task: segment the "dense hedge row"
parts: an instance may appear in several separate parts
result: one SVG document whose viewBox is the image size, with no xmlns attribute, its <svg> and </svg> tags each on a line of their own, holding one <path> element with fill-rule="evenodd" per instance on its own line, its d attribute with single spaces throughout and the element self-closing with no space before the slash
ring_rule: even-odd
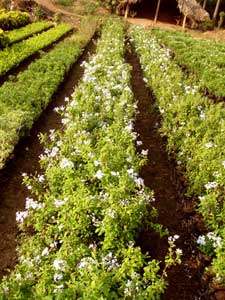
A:
<svg viewBox="0 0 225 300">
<path fill-rule="evenodd" d="M 6 47 L 9 43 L 9 38 L 7 37 L 2 29 L 0 29 L 0 49 Z"/>
<path fill-rule="evenodd" d="M 5 82 L 0 88 L 0 169 L 4 166 L 5 161 L 13 150 L 20 137 L 24 134 L 24 130 L 30 129 L 34 121 L 46 106 L 59 85 L 63 80 L 66 73 L 79 56 L 96 27 L 96 23 L 91 22 L 93 29 L 89 32 L 85 29 L 82 31 L 78 32 L 73 36 L 65 40 L 59 44 L 50 52 L 46 55 L 32 63 L 27 70 L 18 75 L 16 82 Z"/>
<path fill-rule="evenodd" d="M 4 30 L 11 30 L 13 29 L 22 27 L 30 23 L 30 17 L 28 13 L 19 11 L 2 11 L 0 14 L 0 28 Z"/>
<path fill-rule="evenodd" d="M 28 39 L 15 44 L 0 51 L 0 75 L 4 74 L 14 67 L 18 66 L 21 62 L 38 51 L 45 47 L 50 45 L 56 41 L 61 37 L 72 29 L 72 26 L 68 24 L 61 24 L 44 32 L 36 35 Z"/>
</svg>

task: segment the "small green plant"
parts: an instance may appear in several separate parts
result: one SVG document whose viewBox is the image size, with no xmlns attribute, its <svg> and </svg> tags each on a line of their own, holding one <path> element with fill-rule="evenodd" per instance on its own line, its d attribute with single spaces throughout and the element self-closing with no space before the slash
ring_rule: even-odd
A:
<svg viewBox="0 0 225 300">
<path fill-rule="evenodd" d="M 218 30 L 219 29 L 223 26 L 225 18 L 225 12 L 223 11 L 219 13 Z"/>
</svg>

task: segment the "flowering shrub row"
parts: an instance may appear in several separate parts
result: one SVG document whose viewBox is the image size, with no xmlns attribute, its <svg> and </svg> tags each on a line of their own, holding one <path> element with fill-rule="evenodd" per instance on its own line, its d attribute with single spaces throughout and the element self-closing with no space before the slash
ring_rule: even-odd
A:
<svg viewBox="0 0 225 300">
<path fill-rule="evenodd" d="M 42 137 L 47 146 L 44 154 L 40 157 L 44 172 L 34 177 L 25 176 L 25 181 L 34 196 L 26 199 L 26 210 L 17 213 L 16 217 L 24 233 L 19 251 L 19 263 L 9 279 L 5 278 L 1 286 L 2 299 L 84 299 L 88 300 L 101 299 L 159 299 L 166 286 L 165 273 L 159 274 L 159 261 L 152 260 L 141 252 L 140 248 L 135 245 L 135 239 L 149 210 L 155 216 L 155 210 L 151 208 L 153 193 L 144 186 L 144 182 L 138 175 L 139 169 L 145 159 L 142 155 L 135 155 L 135 143 L 137 136 L 133 128 L 136 105 L 130 87 L 130 68 L 124 61 L 124 33 L 122 23 L 109 20 L 103 28 L 101 40 L 97 43 L 97 52 L 85 66 L 84 78 L 75 92 L 65 111 L 64 106 L 58 109 L 63 115 L 62 121 L 65 126 L 64 134 L 51 130 L 49 138 Z M 174 259 L 179 258 L 179 254 L 171 250 L 166 258 L 165 268 L 174 263 Z M 31 227 L 34 233 L 31 237 L 25 230 Z M 169 241 L 172 249 L 174 248 L 174 238 Z"/>
<path fill-rule="evenodd" d="M 225 254 L 225 209 L 224 205 L 225 177 L 225 158 L 224 147 L 225 119 L 225 111 L 222 104 L 214 104 L 208 99 L 201 96 L 198 86 L 193 84 L 171 58 L 171 51 L 166 48 L 162 48 L 156 38 L 142 28 L 138 27 L 131 30 L 132 41 L 138 54 L 144 73 L 146 82 L 153 90 L 162 118 L 162 123 L 161 134 L 167 137 L 169 153 L 176 157 L 178 169 L 185 174 L 188 182 L 188 191 L 189 195 L 199 195 L 200 204 L 198 209 L 203 215 L 205 221 L 209 228 L 212 232 L 205 237 L 201 236 L 198 241 L 208 253 L 211 252 L 215 257 L 213 261 L 213 268 L 216 274 L 218 280 L 225 280 L 225 264 L 223 258 Z"/>
<path fill-rule="evenodd" d="M 72 29 L 72 26 L 68 24 L 62 24 L 52 28 L 47 31 L 36 35 L 28 39 L 15 44 L 0 51 L 0 76 L 7 72 L 14 67 L 18 66 L 21 62 L 38 51 L 45 47 L 50 45 L 56 41 L 61 37 Z"/>
<path fill-rule="evenodd" d="M 36 22 L 27 25 L 18 29 L 13 30 L 5 33 L 7 35 L 5 36 L 9 38 L 9 44 L 12 44 L 20 41 L 28 37 L 37 33 L 39 33 L 42 31 L 50 28 L 53 27 L 53 23 L 52 22 L 44 21 L 38 21 L 40 22 Z"/>
<path fill-rule="evenodd" d="M 19 139 L 24 133 L 25 130 L 30 129 L 35 119 L 37 119 L 50 100 L 72 65 L 78 58 L 81 53 L 83 48 L 94 33 L 97 24 L 94 20 L 88 24 L 92 24 L 92 30 L 87 32 L 86 23 L 82 26 L 81 30 L 68 39 L 66 39 L 60 43 L 51 51 L 41 58 L 30 64 L 28 69 L 18 75 L 16 82 L 5 82 L 0 88 L 0 167 L 1 169 L 4 165 L 5 161 L 12 152 Z"/>
<path fill-rule="evenodd" d="M 178 31 L 172 30 L 163 30 L 156 27 L 153 31 L 157 38 L 162 42 L 166 44 L 175 54 L 175 58 L 179 64 L 187 68 L 190 72 L 194 74 L 198 81 L 200 80 L 201 89 L 203 90 L 207 87 L 208 92 L 218 97 L 225 97 L 225 46 L 223 42 L 217 42 L 213 40 L 197 39 L 192 37 L 186 33 Z"/>
</svg>

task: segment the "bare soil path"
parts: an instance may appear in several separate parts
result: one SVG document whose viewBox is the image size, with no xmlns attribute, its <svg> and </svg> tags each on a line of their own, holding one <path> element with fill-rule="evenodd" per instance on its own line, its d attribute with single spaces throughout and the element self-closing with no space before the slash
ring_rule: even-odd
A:
<svg viewBox="0 0 225 300">
<path fill-rule="evenodd" d="M 18 230 L 15 217 L 17 211 L 24 210 L 25 204 L 25 199 L 29 196 L 27 190 L 22 183 L 22 173 L 33 174 L 40 171 L 39 160 L 39 156 L 43 151 L 43 147 L 40 143 L 38 137 L 39 133 L 49 133 L 49 129 L 62 129 L 61 117 L 54 111 L 54 107 L 59 107 L 65 103 L 65 97 L 69 97 L 73 92 L 75 87 L 83 75 L 83 69 L 80 65 L 83 61 L 88 59 L 89 53 L 93 53 L 95 49 L 95 45 L 93 41 L 91 41 L 80 58 L 71 69 L 64 83 L 60 85 L 60 86 L 52 101 L 35 124 L 32 129 L 29 136 L 22 140 L 17 146 L 14 152 L 14 156 L 0 173 L 0 242 L 1 240 L 0 249 L 1 254 L 0 259 L 0 279 L 11 271 L 15 265 L 17 260 L 17 255 L 16 253 Z"/>
<path fill-rule="evenodd" d="M 136 150 L 141 151 L 142 149 L 149 150 L 148 159 L 148 163 L 142 168 L 141 175 L 146 185 L 155 191 L 155 206 L 158 211 L 158 222 L 169 229 L 170 235 L 178 234 L 180 237 L 177 242 L 177 247 L 183 250 L 182 264 L 172 268 L 168 271 L 168 287 L 163 299 L 168 300 L 182 299 L 183 300 L 209 300 L 206 289 L 202 284 L 201 279 L 205 265 L 205 262 L 198 252 L 194 241 L 204 228 L 202 224 L 200 216 L 196 214 L 194 200 L 185 198 L 183 192 L 183 186 L 176 173 L 172 162 L 170 162 L 165 148 L 165 144 L 158 131 L 160 124 L 160 116 L 156 109 L 151 91 L 145 87 L 141 68 L 133 49 L 130 46 L 126 56 L 127 61 L 132 67 L 132 87 L 135 97 L 138 101 L 138 107 L 139 113 L 136 120 L 136 131 L 144 144 Z M 162 239 L 147 228 L 141 234 L 139 238 L 139 244 L 144 252 L 149 252 L 152 258 L 163 259 L 167 251 L 167 237 Z"/>
</svg>

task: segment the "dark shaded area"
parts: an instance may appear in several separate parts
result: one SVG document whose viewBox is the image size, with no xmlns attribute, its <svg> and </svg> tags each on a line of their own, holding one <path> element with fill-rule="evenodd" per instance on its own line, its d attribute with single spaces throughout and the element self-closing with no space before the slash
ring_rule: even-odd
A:
<svg viewBox="0 0 225 300">
<path fill-rule="evenodd" d="M 132 48 L 129 47 L 126 57 L 127 62 L 133 67 L 132 72 L 132 87 L 135 97 L 138 101 L 138 106 L 139 114 L 137 114 L 135 129 L 139 136 L 139 138 L 144 144 L 136 150 L 139 152 L 143 149 L 148 149 L 148 163 L 142 168 L 140 176 L 144 179 L 145 185 L 154 191 L 156 200 L 154 204 L 158 211 L 158 217 L 156 221 L 168 229 L 171 236 L 176 234 L 180 236 L 176 243 L 177 247 L 183 250 L 182 263 L 168 270 L 168 287 L 162 299 L 167 300 L 173 300 L 177 299 L 188 300 L 209 300 L 208 287 L 203 283 L 202 278 L 205 266 L 209 263 L 204 256 L 199 253 L 195 242 L 198 235 L 206 231 L 201 218 L 196 212 L 196 207 L 195 199 L 185 199 L 183 182 L 176 173 L 175 166 L 168 158 L 165 142 L 160 135 L 158 130 L 160 126 L 160 116 L 155 106 L 154 98 L 151 91 L 145 87 L 142 72 L 137 58 Z M 145 227 L 142 231 L 139 237 L 138 242 L 144 253 L 148 252 L 152 258 L 163 260 L 167 252 L 168 246 L 167 237 L 160 238 L 159 235 L 149 228 Z"/>
<path fill-rule="evenodd" d="M 0 238 L 1 242 L 0 249 L 0 279 L 5 275 L 7 275 L 14 267 L 17 261 L 17 255 L 16 251 L 18 234 L 19 232 L 15 218 L 16 212 L 24 210 L 26 197 L 30 196 L 29 192 L 22 183 L 22 173 L 33 174 L 40 173 L 39 156 L 43 151 L 43 146 L 40 144 L 38 136 L 41 133 L 49 133 L 50 129 L 62 129 L 61 116 L 55 112 L 54 108 L 65 104 L 65 97 L 70 97 L 79 81 L 83 75 L 83 67 L 80 66 L 83 61 L 88 59 L 90 53 L 94 53 L 95 49 L 95 43 L 91 41 L 78 61 L 74 64 L 64 82 L 60 86 L 52 101 L 34 125 L 30 133 L 30 135 L 20 141 L 16 147 L 12 158 L 0 173 Z"/>
<path fill-rule="evenodd" d="M 179 10 L 177 6 L 177 1 L 175 0 L 161 0 L 161 3 L 159 11 L 158 21 L 165 22 L 174 23 L 172 24 L 177 24 L 180 19 L 181 21 L 181 15 Z M 154 19 L 157 3 L 158 0 L 142 0 L 141 3 L 134 6 L 134 10 L 137 12 L 136 17 L 141 18 Z"/>
</svg>

